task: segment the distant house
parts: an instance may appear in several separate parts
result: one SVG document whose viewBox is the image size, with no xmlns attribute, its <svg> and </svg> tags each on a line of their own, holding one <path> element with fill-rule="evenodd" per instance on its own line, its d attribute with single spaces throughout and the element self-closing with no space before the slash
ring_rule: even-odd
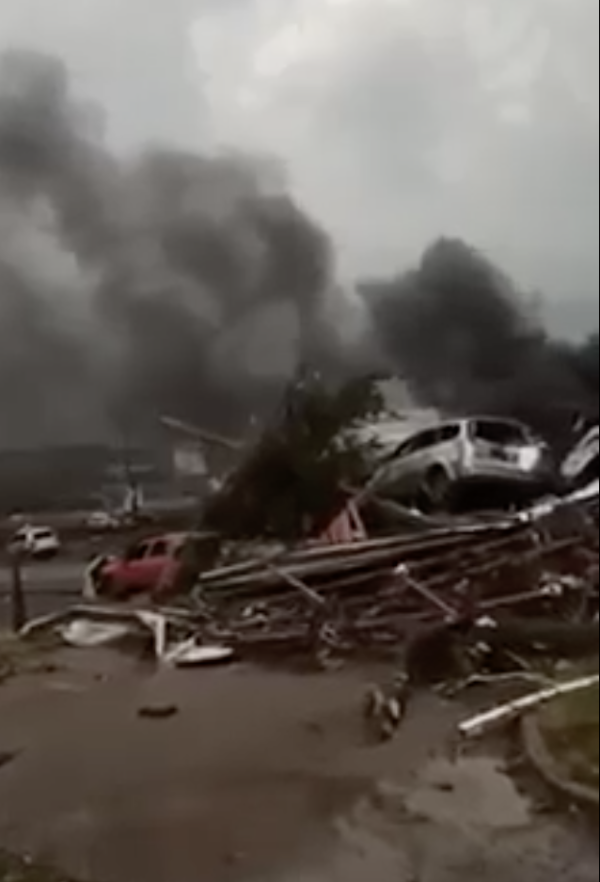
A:
<svg viewBox="0 0 600 882">
<path fill-rule="evenodd" d="M 209 474 L 209 468 L 206 455 L 201 442 L 186 438 L 173 440 L 173 466 L 176 479 L 184 480 L 189 479 L 195 479 L 204 480 Z"/>
<path fill-rule="evenodd" d="M 173 470 L 175 479 L 180 486 L 192 490 L 203 491 L 212 480 L 221 478 L 238 461 L 243 447 L 241 442 L 223 437 L 180 420 L 169 417 L 162 417 L 161 423 L 165 431 L 171 451 Z"/>
<path fill-rule="evenodd" d="M 83 509 L 103 505 L 105 501 L 115 502 L 123 498 L 125 489 L 132 481 L 144 489 L 159 486 L 173 480 L 169 462 L 160 448 L 124 448 L 116 445 L 69 445 L 65 446 L 0 451 L 0 507 L 5 512 L 16 510 L 38 511 L 48 510 Z"/>
</svg>

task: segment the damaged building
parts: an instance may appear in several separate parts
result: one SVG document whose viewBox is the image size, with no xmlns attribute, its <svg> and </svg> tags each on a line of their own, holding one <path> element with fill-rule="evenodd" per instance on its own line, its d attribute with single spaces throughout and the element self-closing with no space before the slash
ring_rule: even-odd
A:
<svg viewBox="0 0 600 882">
<path fill-rule="evenodd" d="M 97 508 L 117 509 L 123 507 L 129 488 L 134 485 L 139 491 L 141 498 L 148 503 L 178 498 L 189 490 L 193 482 L 190 476 L 190 456 L 185 460 L 187 467 L 181 468 L 185 453 L 170 437 L 159 438 L 154 445 L 124 447 L 116 445 L 81 445 L 0 451 L 0 509 L 5 515 L 15 512 L 90 510 Z"/>
</svg>

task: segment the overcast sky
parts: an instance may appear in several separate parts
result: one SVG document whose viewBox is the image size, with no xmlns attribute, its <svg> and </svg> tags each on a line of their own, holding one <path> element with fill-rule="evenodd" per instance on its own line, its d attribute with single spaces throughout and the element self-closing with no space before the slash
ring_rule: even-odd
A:
<svg viewBox="0 0 600 882">
<path fill-rule="evenodd" d="M 274 155 L 284 164 L 295 191 L 335 238 L 344 275 L 389 273 L 414 261 L 427 243 L 441 234 L 461 235 L 486 250 L 529 287 L 543 289 L 556 300 L 567 328 L 585 328 L 598 309 L 598 0 L 119 0 L 0 0 L 0 46 L 40 47 L 61 54 L 74 71 L 81 92 L 101 101 L 106 111 L 109 137 L 123 149 L 151 139 L 209 148 L 222 144 Z"/>
</svg>

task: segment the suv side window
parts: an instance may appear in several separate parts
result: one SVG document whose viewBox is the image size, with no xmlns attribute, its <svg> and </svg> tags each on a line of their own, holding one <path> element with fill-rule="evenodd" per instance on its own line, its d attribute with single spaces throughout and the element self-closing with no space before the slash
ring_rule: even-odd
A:
<svg viewBox="0 0 600 882">
<path fill-rule="evenodd" d="M 460 424 L 449 424 L 441 427 L 437 433 L 436 443 L 444 443 L 452 441 L 456 439 L 460 436 Z"/>
<path fill-rule="evenodd" d="M 439 429 L 433 429 L 424 432 L 419 436 L 417 437 L 413 452 L 418 452 L 432 446 L 435 446 L 439 441 Z"/>
<path fill-rule="evenodd" d="M 394 458 L 408 456 L 435 445 L 438 441 L 437 432 L 439 430 L 431 429 L 422 432 L 410 438 L 399 447 Z"/>
<path fill-rule="evenodd" d="M 406 456 L 410 455 L 419 449 L 420 436 L 417 435 L 410 438 L 402 443 L 397 449 L 393 458 Z"/>
<path fill-rule="evenodd" d="M 411 452 L 416 452 L 444 443 L 451 441 L 459 437 L 460 433 L 460 426 L 457 424 L 449 424 L 423 432 L 413 440 L 413 447 Z"/>
</svg>

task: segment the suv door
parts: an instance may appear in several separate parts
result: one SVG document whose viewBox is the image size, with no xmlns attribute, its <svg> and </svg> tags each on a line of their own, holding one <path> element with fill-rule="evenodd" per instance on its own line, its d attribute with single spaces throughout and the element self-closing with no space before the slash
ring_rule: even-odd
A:
<svg viewBox="0 0 600 882">
<path fill-rule="evenodd" d="M 435 429 L 429 429 L 412 436 L 397 449 L 392 458 L 383 480 L 386 488 L 399 495 L 408 496 L 415 494 L 419 488 L 422 477 L 425 472 L 430 449 L 436 442 L 437 435 Z"/>
<path fill-rule="evenodd" d="M 409 439 L 399 448 L 391 465 L 389 475 L 389 485 L 396 494 L 407 496 L 417 496 L 423 488 L 423 483 L 432 469 L 441 466 L 451 480 L 456 476 L 461 453 L 461 422 L 443 424 L 442 425 L 422 432 Z"/>
<path fill-rule="evenodd" d="M 450 479 L 455 479 L 459 473 L 463 452 L 463 436 L 466 431 L 466 424 L 459 422 L 442 424 L 436 431 L 436 436 L 428 457 L 427 468 L 442 467 Z"/>
</svg>

